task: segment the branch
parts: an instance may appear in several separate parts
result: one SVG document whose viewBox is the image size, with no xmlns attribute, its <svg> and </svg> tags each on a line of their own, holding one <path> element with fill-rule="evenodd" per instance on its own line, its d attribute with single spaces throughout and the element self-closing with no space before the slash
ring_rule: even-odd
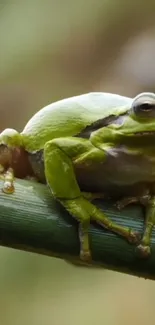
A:
<svg viewBox="0 0 155 325">
<path fill-rule="evenodd" d="M 68 260 L 75 264 L 80 265 L 79 254 L 79 244 L 77 223 L 52 197 L 47 187 L 43 185 L 30 181 L 16 180 L 15 185 L 15 194 L 11 195 L 2 193 L 0 195 L 0 245 L 56 257 Z M 109 269 L 151 279 L 155 279 L 155 230 L 153 233 L 152 239 L 151 256 L 147 259 L 141 259 L 136 256 L 135 245 L 130 244 L 120 237 L 94 224 L 90 226 L 90 240 L 93 260 L 91 266 L 104 267 Z M 140 206 L 131 206 L 119 212 L 106 202 L 96 201 L 96 205 L 101 207 L 111 219 L 122 225 L 131 227 L 142 234 L 144 226 L 143 211 Z M 0 185 L 2 188 L 2 183 L 0 180 Z"/>
</svg>

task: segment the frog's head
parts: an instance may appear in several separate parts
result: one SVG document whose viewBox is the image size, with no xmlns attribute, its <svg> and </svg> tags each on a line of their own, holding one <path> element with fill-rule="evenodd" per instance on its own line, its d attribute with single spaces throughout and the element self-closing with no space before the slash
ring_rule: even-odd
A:
<svg viewBox="0 0 155 325">
<path fill-rule="evenodd" d="M 108 126 L 108 128 L 111 134 L 111 139 L 115 142 L 122 142 L 120 143 L 126 142 L 134 144 L 134 140 L 137 145 L 144 142 L 149 144 L 151 140 L 155 143 L 155 93 L 141 93 L 134 98 L 129 107 L 127 107 L 123 114 L 118 116 L 112 124 Z"/>
</svg>

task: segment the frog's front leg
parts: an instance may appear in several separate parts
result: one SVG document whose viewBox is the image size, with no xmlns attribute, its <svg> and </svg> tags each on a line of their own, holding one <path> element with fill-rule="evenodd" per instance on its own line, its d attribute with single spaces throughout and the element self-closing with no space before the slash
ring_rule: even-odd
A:
<svg viewBox="0 0 155 325">
<path fill-rule="evenodd" d="M 122 208 L 131 203 L 136 202 L 141 203 L 145 208 L 145 229 L 140 243 L 137 247 L 137 251 L 140 256 L 144 257 L 148 257 L 150 255 L 151 247 L 150 249 L 151 243 L 151 239 L 153 228 L 155 225 L 155 196 L 151 196 L 150 194 L 146 194 L 146 195 L 140 197 L 134 198 L 127 198 L 122 201 L 119 202 L 119 204 L 123 206 L 120 207 Z"/>
<path fill-rule="evenodd" d="M 85 164 L 85 168 L 87 168 L 87 164 L 91 163 L 104 161 L 105 157 L 105 152 L 94 147 L 89 140 L 77 138 L 59 138 L 50 141 L 45 144 L 44 151 L 45 174 L 47 182 L 54 196 L 68 211 L 79 223 L 80 253 L 81 258 L 86 261 L 89 261 L 91 257 L 88 234 L 90 219 L 95 221 L 105 228 L 125 237 L 130 242 L 137 242 L 139 236 L 135 232 L 128 228 L 120 226 L 113 222 L 98 208 L 86 199 L 83 196 L 78 185 L 74 171 L 74 165 L 81 163 L 81 164 Z"/>
<path fill-rule="evenodd" d="M 155 196 L 152 196 L 149 200 L 147 206 L 146 205 L 145 223 L 145 228 L 143 236 L 141 242 L 137 248 L 138 253 L 143 257 L 146 257 L 150 255 L 151 245 L 151 239 L 153 228 L 155 224 Z"/>
<path fill-rule="evenodd" d="M 151 243 L 151 239 L 153 228 L 155 224 L 155 196 L 150 194 L 150 190 L 146 190 L 144 194 L 140 196 L 134 197 L 130 197 L 124 198 L 116 203 L 117 206 L 119 210 L 123 209 L 126 206 L 132 203 L 138 203 L 142 204 L 145 208 L 145 229 L 140 243 L 137 247 L 137 251 L 140 256 L 144 257 L 148 257 L 150 255 L 151 247 L 150 249 Z"/>
<path fill-rule="evenodd" d="M 140 195 L 136 196 L 124 197 L 118 201 L 116 203 L 116 207 L 120 210 L 127 206 L 128 205 L 134 203 L 139 203 L 145 206 L 147 205 L 151 197 L 150 195 L 150 191 L 147 189 Z"/>
</svg>

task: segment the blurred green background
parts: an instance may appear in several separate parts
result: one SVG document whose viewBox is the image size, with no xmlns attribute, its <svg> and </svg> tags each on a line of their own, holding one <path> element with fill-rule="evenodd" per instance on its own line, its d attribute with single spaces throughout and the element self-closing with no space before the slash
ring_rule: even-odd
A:
<svg viewBox="0 0 155 325">
<path fill-rule="evenodd" d="M 150 0 L 146 1 L 120 0 L 56 0 L 13 0 L 0 0 L 0 108 L 1 112 L 0 125 L 0 131 L 7 127 L 11 127 L 21 130 L 29 118 L 40 108 L 58 99 L 92 91 L 103 91 L 119 93 L 123 95 L 134 96 L 141 91 L 155 91 L 155 2 Z M 29 324 L 60 325 L 85 325 L 89 324 L 130 325 L 154 324 L 155 320 L 154 306 L 155 290 L 155 282 L 104 270 L 93 270 L 76 267 L 59 260 L 4 248 L 0 248 L 0 325 L 25 325 Z"/>
</svg>

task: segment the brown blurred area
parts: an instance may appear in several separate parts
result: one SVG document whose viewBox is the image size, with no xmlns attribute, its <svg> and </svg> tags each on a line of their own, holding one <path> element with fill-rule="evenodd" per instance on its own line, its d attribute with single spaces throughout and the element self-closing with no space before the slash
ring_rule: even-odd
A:
<svg viewBox="0 0 155 325">
<path fill-rule="evenodd" d="M 0 131 L 9 126 L 20 131 L 31 116 L 40 108 L 58 99 L 92 91 L 103 91 L 117 93 L 128 96 L 134 96 L 141 91 L 155 91 L 155 67 L 154 63 L 155 51 L 155 2 L 151 0 L 146 1 L 100 0 L 73 1 L 69 0 L 56 1 L 44 0 L 29 0 L 25 1 L 15 0 L 1 0 L 0 6 Z M 155 320 L 154 308 L 155 282 L 103 270 L 91 270 L 75 267 L 56 259 L 15 251 L 10 249 L 0 248 L 0 325 L 25 325 L 29 324 L 60 325 L 90 325 L 94 324 L 125 325 L 132 325 L 154 324 Z"/>
</svg>

